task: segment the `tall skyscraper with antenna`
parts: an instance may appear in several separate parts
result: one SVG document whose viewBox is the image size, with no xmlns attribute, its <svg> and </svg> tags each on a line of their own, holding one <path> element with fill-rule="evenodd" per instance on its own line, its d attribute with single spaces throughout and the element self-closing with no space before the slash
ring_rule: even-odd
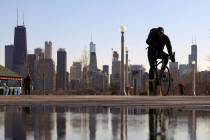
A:
<svg viewBox="0 0 210 140">
<path fill-rule="evenodd" d="M 92 38 L 91 40 L 90 45 L 90 63 L 89 67 L 90 71 L 97 71 L 98 67 L 97 69 L 97 62 L 96 52 L 95 48 L 96 50 L 95 46 L 97 46 L 92 42 Z"/>
<path fill-rule="evenodd" d="M 14 45 L 13 62 L 13 70 L 22 76 L 26 76 L 27 72 L 26 64 L 27 52 L 27 44 L 26 33 L 26 29 L 24 23 L 24 16 L 23 19 L 23 25 L 18 25 L 19 24 L 18 21 L 18 10 L 17 12 L 17 26 L 15 27 L 14 36 Z"/>
<path fill-rule="evenodd" d="M 189 65 L 189 67 L 190 65 L 192 70 L 194 67 L 197 72 L 197 45 L 196 40 L 194 41 L 192 41 L 191 50 L 191 55 L 190 53 L 188 60 L 189 58 L 189 63 L 188 61 Z M 194 61 L 194 65 L 193 63 Z"/>
</svg>

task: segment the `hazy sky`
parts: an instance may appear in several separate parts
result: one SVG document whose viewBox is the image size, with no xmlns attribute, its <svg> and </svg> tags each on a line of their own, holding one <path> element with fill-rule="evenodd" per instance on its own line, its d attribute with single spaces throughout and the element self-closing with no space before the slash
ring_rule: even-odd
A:
<svg viewBox="0 0 210 140">
<path fill-rule="evenodd" d="M 165 28 L 165 32 L 170 37 L 173 48 L 176 52 L 176 57 L 179 63 L 187 63 L 188 55 L 190 52 L 190 46 L 192 43 L 192 38 L 196 38 L 198 49 L 198 63 L 200 70 L 206 70 L 209 66 L 207 60 L 210 55 L 210 0 L 0 0 L 0 64 L 4 65 L 4 46 L 7 44 L 13 44 L 14 38 L 14 28 L 16 25 L 16 11 L 19 7 L 19 24 L 22 24 L 22 17 L 23 9 L 25 12 L 25 23 L 27 30 L 28 53 L 33 53 L 34 48 L 39 47 L 44 48 L 44 40 L 51 40 L 53 43 L 53 53 L 55 63 L 56 61 L 56 52 L 58 48 L 66 48 L 68 65 L 68 70 L 73 61 L 78 61 L 81 57 L 83 51 L 86 46 L 89 51 L 89 43 L 92 35 L 93 41 L 96 45 L 98 65 L 101 69 L 102 64 L 109 64 L 111 67 L 112 55 L 111 48 L 120 52 L 120 34 L 119 29 L 120 25 L 124 25 L 128 28 L 125 34 L 126 45 L 129 51 L 130 63 L 133 64 L 142 64 L 148 69 L 147 50 L 144 50 L 147 46 L 145 42 L 147 36 L 150 29 L 154 27 L 162 26 Z"/>
</svg>

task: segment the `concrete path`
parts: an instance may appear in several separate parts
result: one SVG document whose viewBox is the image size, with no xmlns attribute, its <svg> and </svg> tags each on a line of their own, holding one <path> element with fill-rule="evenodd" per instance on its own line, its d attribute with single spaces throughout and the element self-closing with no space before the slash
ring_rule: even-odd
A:
<svg viewBox="0 0 210 140">
<path fill-rule="evenodd" d="M 23 96 L 0 96 L 0 105 L 57 105 L 88 106 L 136 106 L 147 107 L 151 106 L 156 107 L 188 107 L 208 107 L 210 110 L 210 96 L 70 96 L 64 95 L 54 96 L 50 95 L 40 96 L 32 95 L 34 96 L 27 96 L 21 95 Z"/>
</svg>

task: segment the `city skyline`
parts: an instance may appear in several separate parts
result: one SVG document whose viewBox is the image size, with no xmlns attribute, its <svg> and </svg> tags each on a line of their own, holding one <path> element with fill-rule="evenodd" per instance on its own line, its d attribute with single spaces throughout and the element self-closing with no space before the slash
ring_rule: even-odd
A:
<svg viewBox="0 0 210 140">
<path fill-rule="evenodd" d="M 210 38 L 208 34 L 210 33 L 208 25 L 210 22 L 206 17 L 209 10 L 208 7 L 208 0 L 202 3 L 188 0 L 184 2 L 180 1 L 174 2 L 166 2 L 162 0 L 155 2 L 151 5 L 152 1 L 135 1 L 129 2 L 125 0 L 123 1 L 114 1 L 111 6 L 108 2 L 87 1 L 89 2 L 82 1 L 72 2 L 65 1 L 61 2 L 56 1 L 48 3 L 49 2 L 34 1 L 28 2 L 23 0 L 14 2 L 16 1 L 1 2 L 0 15 L 5 20 L 1 24 L 2 31 L 0 34 L 1 41 L 0 42 L 0 55 L 4 56 L 4 46 L 14 43 L 14 29 L 17 20 L 16 13 L 17 8 L 19 8 L 19 24 L 22 25 L 22 17 L 23 9 L 25 12 L 25 25 L 27 29 L 27 38 L 28 52 L 29 54 L 33 53 L 34 48 L 44 48 L 44 41 L 49 40 L 53 41 L 52 50 L 53 59 L 56 63 L 56 53 L 59 48 L 66 48 L 68 56 L 67 65 L 67 69 L 68 71 L 73 62 L 80 60 L 82 54 L 85 47 L 88 49 L 89 42 L 91 41 L 91 33 L 93 40 L 97 47 L 98 66 L 101 70 L 104 64 L 112 65 L 112 52 L 111 48 L 120 52 L 120 35 L 119 28 L 122 24 L 127 27 L 127 31 L 125 34 L 125 45 L 128 46 L 130 63 L 133 64 L 143 64 L 148 69 L 146 45 L 145 40 L 151 27 L 164 26 L 166 34 L 168 34 L 172 42 L 173 48 L 176 52 L 177 62 L 187 64 L 188 57 L 191 47 L 192 38 L 197 41 L 198 47 L 198 67 L 200 70 L 204 70 L 208 68 L 208 64 L 206 60 L 208 56 L 208 48 Z M 158 16 L 154 16 L 154 11 L 156 10 L 160 11 L 156 13 L 161 15 L 158 20 Z M 4 57 L 0 59 L 0 64 L 4 65 Z M 40 6 L 40 10 L 36 10 L 35 6 Z M 173 9 L 180 7 L 180 11 Z M 146 8 L 153 9 L 150 11 Z M 57 13 L 52 9 L 56 9 Z M 3 15 L 6 11 L 7 15 Z M 180 24 L 176 24 L 178 20 Z"/>
</svg>

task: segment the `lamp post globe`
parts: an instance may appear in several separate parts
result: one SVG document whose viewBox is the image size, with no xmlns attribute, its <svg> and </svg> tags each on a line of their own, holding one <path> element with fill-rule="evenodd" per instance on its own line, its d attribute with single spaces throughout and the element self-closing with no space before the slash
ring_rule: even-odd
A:
<svg viewBox="0 0 210 140">
<path fill-rule="evenodd" d="M 123 33 L 126 31 L 126 27 L 123 25 L 121 26 L 120 27 L 120 32 Z"/>
</svg>

